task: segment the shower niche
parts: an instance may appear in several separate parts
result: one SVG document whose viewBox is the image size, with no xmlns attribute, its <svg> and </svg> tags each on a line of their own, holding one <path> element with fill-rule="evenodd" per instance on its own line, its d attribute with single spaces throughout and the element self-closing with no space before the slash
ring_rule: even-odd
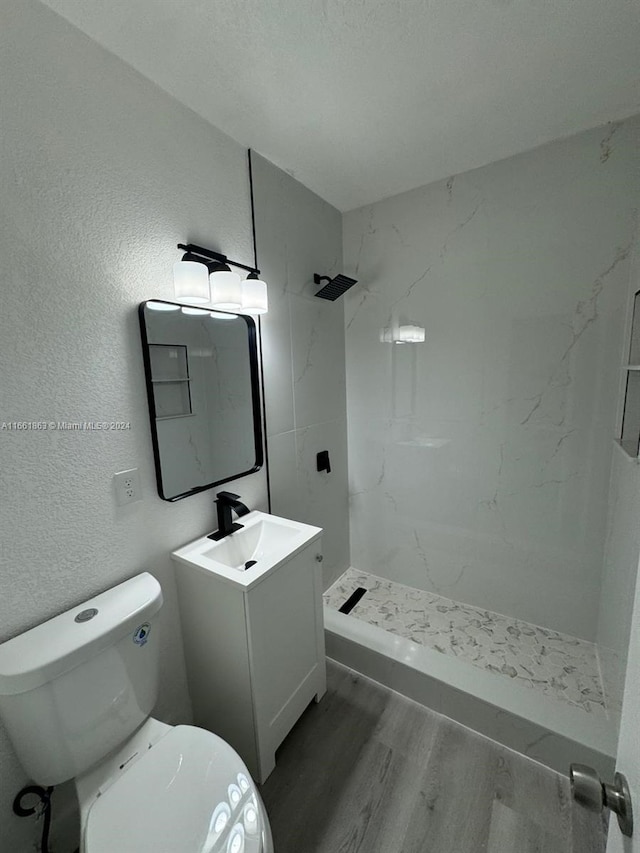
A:
<svg viewBox="0 0 640 853">
<path fill-rule="evenodd" d="M 631 456 L 635 458 L 640 455 L 640 291 L 637 291 L 634 296 L 628 357 L 628 361 L 624 368 L 626 373 L 625 394 L 620 435 L 620 445 Z"/>
</svg>

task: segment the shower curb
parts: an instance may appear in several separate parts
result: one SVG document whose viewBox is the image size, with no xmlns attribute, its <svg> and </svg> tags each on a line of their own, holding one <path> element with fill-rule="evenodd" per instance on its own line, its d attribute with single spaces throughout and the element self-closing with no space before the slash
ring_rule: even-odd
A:
<svg viewBox="0 0 640 853">
<path fill-rule="evenodd" d="M 616 747 L 614 727 L 608 718 L 596 718 L 578 708 L 560 706 L 556 700 L 541 696 L 470 665 L 447 657 L 437 652 L 325 606 L 324 612 L 326 653 L 328 657 L 445 716 L 567 776 L 571 762 L 584 763 L 594 767 L 605 778 L 614 772 Z"/>
</svg>

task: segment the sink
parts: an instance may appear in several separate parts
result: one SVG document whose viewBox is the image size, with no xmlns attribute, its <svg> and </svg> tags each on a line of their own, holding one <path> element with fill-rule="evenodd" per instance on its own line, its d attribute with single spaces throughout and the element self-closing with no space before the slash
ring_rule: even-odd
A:
<svg viewBox="0 0 640 853">
<path fill-rule="evenodd" d="M 172 556 L 176 562 L 196 567 L 203 571 L 212 572 L 237 586 L 247 589 L 253 586 L 321 535 L 323 529 L 258 511 L 254 511 L 237 520 L 244 527 L 217 542 L 205 536 L 173 552 Z"/>
<path fill-rule="evenodd" d="M 292 527 L 280 523 L 274 519 L 261 519 L 254 523 L 246 526 L 213 545 L 209 549 L 202 552 L 202 556 L 224 564 L 232 569 L 245 571 L 246 563 L 252 561 L 257 562 L 267 560 L 284 545 L 291 542 L 298 537 L 299 531 Z"/>
</svg>

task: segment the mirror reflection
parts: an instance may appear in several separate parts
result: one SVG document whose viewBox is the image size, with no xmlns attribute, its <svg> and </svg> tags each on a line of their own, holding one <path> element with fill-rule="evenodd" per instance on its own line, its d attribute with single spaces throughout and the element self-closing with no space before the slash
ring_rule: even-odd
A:
<svg viewBox="0 0 640 853">
<path fill-rule="evenodd" d="M 139 306 L 147 387 L 159 494 L 165 500 L 176 500 L 257 470 L 262 464 L 258 370 L 255 321 L 247 316 L 182 306 L 152 299 Z"/>
</svg>

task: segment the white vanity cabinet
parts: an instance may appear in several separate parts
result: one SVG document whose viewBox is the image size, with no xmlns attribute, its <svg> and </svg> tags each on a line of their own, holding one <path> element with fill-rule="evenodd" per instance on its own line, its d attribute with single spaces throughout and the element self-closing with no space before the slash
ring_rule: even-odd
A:
<svg viewBox="0 0 640 853">
<path fill-rule="evenodd" d="M 236 749 L 257 781 L 264 782 L 275 766 L 275 751 L 311 700 L 319 701 L 326 689 L 325 651 L 322 606 L 321 549 L 321 529 L 290 522 L 304 534 L 288 544 L 295 552 L 276 561 L 258 559 L 250 569 L 222 567 L 220 571 L 199 564 L 192 545 L 173 553 L 181 617 L 187 673 L 196 724 L 219 735 Z M 208 553 L 215 555 L 217 546 L 208 539 Z M 261 513 L 250 513 L 270 519 L 275 518 Z"/>
</svg>

